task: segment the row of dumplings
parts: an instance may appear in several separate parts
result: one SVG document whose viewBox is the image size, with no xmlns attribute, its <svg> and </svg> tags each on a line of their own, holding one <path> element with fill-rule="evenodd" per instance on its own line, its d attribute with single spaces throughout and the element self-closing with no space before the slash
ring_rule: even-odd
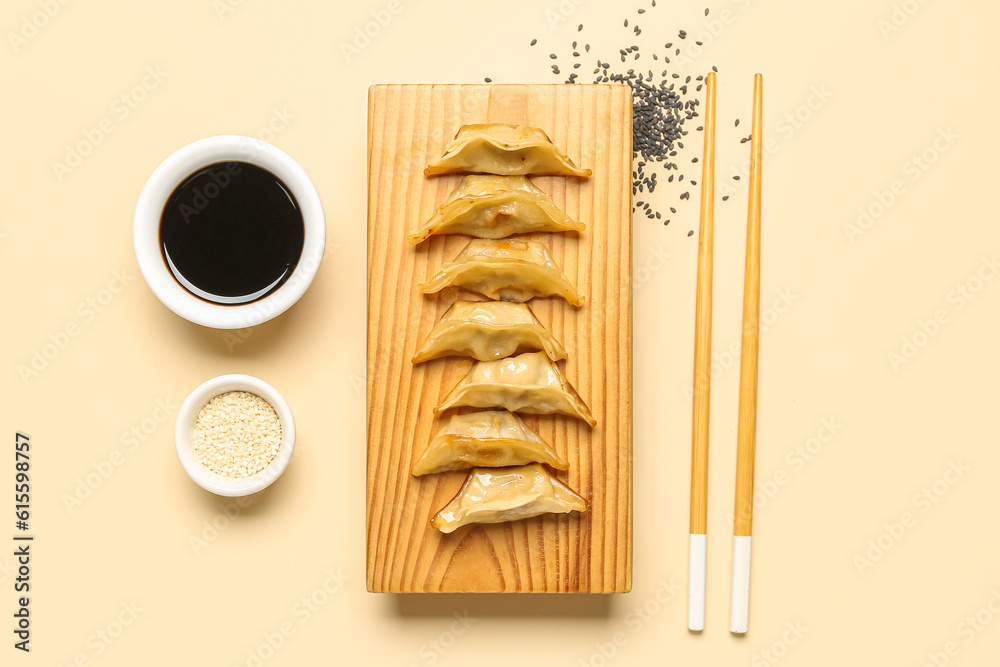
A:
<svg viewBox="0 0 1000 667">
<path fill-rule="evenodd" d="M 582 231 L 586 226 L 573 220 L 525 176 L 536 174 L 588 177 L 590 169 L 580 169 L 537 128 L 496 124 L 463 125 L 443 156 L 424 170 L 427 176 L 461 173 L 468 174 L 425 224 L 406 238 L 416 245 L 435 235 L 460 233 L 474 237 L 452 262 L 419 288 L 427 295 L 458 286 L 492 301 L 455 301 L 411 360 L 416 364 L 451 355 L 469 356 L 478 362 L 434 411 L 437 416 L 452 408 L 471 407 L 481 411 L 451 415 L 412 467 L 415 476 L 465 469 L 472 469 L 458 494 L 431 521 L 444 534 L 471 523 L 501 523 L 552 513 L 586 511 L 586 501 L 545 469 L 567 470 L 570 465 L 517 414 L 566 414 L 597 425 L 588 407 L 555 363 L 568 354 L 525 304 L 532 298 L 556 296 L 579 308 L 585 302 L 541 242 L 507 237 L 525 233 Z"/>
</svg>

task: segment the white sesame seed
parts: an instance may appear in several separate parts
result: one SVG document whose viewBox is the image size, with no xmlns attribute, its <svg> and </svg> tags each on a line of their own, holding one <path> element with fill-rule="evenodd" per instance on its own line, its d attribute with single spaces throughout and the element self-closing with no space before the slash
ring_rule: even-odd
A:
<svg viewBox="0 0 1000 667">
<path fill-rule="evenodd" d="M 282 431 L 280 419 L 272 406 L 264 399 L 250 392 L 232 391 L 215 396 L 199 412 L 193 434 L 193 447 L 200 462 L 221 476 L 233 478 L 246 478 L 265 468 L 273 459 L 280 448 Z"/>
</svg>

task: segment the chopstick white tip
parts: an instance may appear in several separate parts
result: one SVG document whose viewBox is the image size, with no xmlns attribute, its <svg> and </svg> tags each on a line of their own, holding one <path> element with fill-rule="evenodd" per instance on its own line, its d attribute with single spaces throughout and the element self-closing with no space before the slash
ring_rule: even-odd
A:
<svg viewBox="0 0 1000 667">
<path fill-rule="evenodd" d="M 732 586 L 730 632 L 741 634 L 748 632 L 749 599 L 751 549 L 751 536 L 734 536 L 732 566 Z"/>
<path fill-rule="evenodd" d="M 688 629 L 694 631 L 702 631 L 705 627 L 706 585 L 707 553 L 706 534 L 691 534 L 690 535 L 689 562 L 688 620 Z"/>
</svg>

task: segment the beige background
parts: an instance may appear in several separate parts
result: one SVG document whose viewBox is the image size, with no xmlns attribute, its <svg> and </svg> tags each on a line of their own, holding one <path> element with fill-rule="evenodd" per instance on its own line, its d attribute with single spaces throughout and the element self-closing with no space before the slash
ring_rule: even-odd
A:
<svg viewBox="0 0 1000 667">
<path fill-rule="evenodd" d="M 712 3 L 712 17 L 731 17 L 680 72 L 696 74 L 719 65 L 719 189 L 744 167 L 753 71 L 766 76 L 765 130 L 775 140 L 765 170 L 761 356 L 756 514 L 750 634 L 738 639 L 727 632 L 737 365 L 727 351 L 738 340 L 746 189 L 717 207 L 714 347 L 719 370 L 713 386 L 708 620 L 701 637 L 685 631 L 691 362 L 696 236 L 697 206 L 689 201 L 668 227 L 635 219 L 635 564 L 633 593 L 614 597 L 376 596 L 364 591 L 365 106 L 367 85 L 381 81 L 550 82 L 548 51 L 565 54 L 580 22 L 595 57 L 614 56 L 630 39 L 637 6 L 587 0 L 551 4 L 520 1 L 478 10 L 463 2 L 406 1 L 367 46 L 348 60 L 340 46 L 388 5 L 380 0 L 346 3 L 188 0 L 168 3 L 10 1 L 1 10 L 5 148 L 0 188 L 0 283 L 5 287 L 0 472 L 0 541 L 11 546 L 14 431 L 27 431 L 33 443 L 33 653 L 22 655 L 5 629 L 1 663 L 118 665 L 505 664 L 519 656 L 557 665 L 755 665 L 932 664 L 987 665 L 1000 653 L 1000 564 L 996 523 L 998 326 L 1000 225 L 987 199 L 996 184 L 996 3 L 898 1 L 821 3 L 763 0 Z M 131 215 L 138 192 L 152 169 L 174 149 L 209 134 L 262 134 L 302 163 L 320 189 L 328 214 L 329 252 L 311 291 L 285 315 L 243 337 L 202 329 L 167 312 L 139 278 L 131 248 Z M 280 482 L 241 508 L 202 492 L 183 473 L 172 451 L 172 412 L 203 379 L 225 372 L 248 372 L 270 381 L 291 401 L 300 434 L 294 461 Z M 663 1 L 640 18 L 645 45 L 708 31 L 702 4 Z M 9 627 L 14 601 L 11 547 L 1 547 L 0 610 Z M 102 140 L 61 179 L 52 167 L 89 134 Z M 661 210 L 674 204 L 681 189 L 663 187 L 651 198 Z M 36 376 L 19 374 L 43 348 L 50 353 Z M 874 212 L 865 229 L 857 226 L 859 207 Z M 911 159 L 924 153 L 934 163 L 921 170 Z M 898 31 L 880 33 L 895 12 Z"/>
</svg>

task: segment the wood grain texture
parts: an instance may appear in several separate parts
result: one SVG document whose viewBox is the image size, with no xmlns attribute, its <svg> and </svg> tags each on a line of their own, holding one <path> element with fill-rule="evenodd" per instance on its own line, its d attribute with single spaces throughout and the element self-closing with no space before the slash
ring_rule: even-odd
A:
<svg viewBox="0 0 1000 667">
<path fill-rule="evenodd" d="M 375 592 L 627 592 L 631 587 L 632 538 L 631 407 L 632 333 L 631 240 L 631 95 L 627 87 L 604 85 L 409 85 L 374 85 L 369 90 L 368 327 L 367 378 L 368 430 L 367 497 L 367 587 Z M 570 464 L 570 470 L 557 476 L 588 500 L 589 510 L 583 514 L 551 515 L 505 524 L 465 527 L 445 536 L 429 525 L 430 518 L 456 494 L 467 475 L 463 471 L 413 478 L 409 470 L 448 415 L 436 419 L 431 411 L 471 367 L 471 360 L 451 357 L 413 365 L 409 359 L 450 304 L 458 298 L 482 299 L 452 287 L 436 295 L 424 295 L 416 288 L 456 256 L 470 238 L 459 235 L 435 237 L 415 247 L 405 242 L 405 234 L 422 224 L 460 181 L 462 176 L 424 178 L 422 169 L 441 154 L 462 123 L 500 122 L 541 127 L 580 166 L 594 169 L 592 178 L 532 177 L 568 215 L 588 225 L 582 234 L 530 234 L 548 246 L 554 258 L 588 302 L 579 310 L 556 298 L 534 299 L 529 306 L 567 349 L 570 358 L 559 364 L 591 409 L 599 424 L 593 430 L 580 420 L 562 416 L 523 416 Z"/>
<path fill-rule="evenodd" d="M 755 451 L 759 331 L 761 179 L 762 175 L 762 125 L 763 83 L 761 74 L 756 74 L 754 81 L 751 154 L 743 309 L 737 440 L 737 464 L 734 519 L 734 536 L 750 536 L 752 531 L 753 490 Z"/>
<path fill-rule="evenodd" d="M 706 78 L 704 121 L 704 145 L 702 161 L 702 178 L 696 294 L 693 395 L 692 460 L 690 534 L 705 535 L 707 530 L 708 462 L 710 401 L 713 262 L 715 153 L 715 98 L 716 72 L 709 72 Z"/>
</svg>

